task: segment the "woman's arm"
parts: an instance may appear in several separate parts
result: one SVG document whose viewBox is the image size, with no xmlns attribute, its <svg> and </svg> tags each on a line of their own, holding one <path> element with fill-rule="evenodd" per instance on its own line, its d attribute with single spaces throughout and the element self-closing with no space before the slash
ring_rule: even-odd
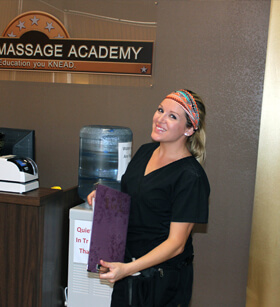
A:
<svg viewBox="0 0 280 307">
<path fill-rule="evenodd" d="M 194 225 L 194 223 L 185 223 L 171 222 L 169 236 L 165 241 L 145 255 L 138 259 L 132 262 L 128 263 L 124 263 L 108 262 L 101 260 L 100 264 L 104 267 L 101 269 L 100 278 L 105 279 L 112 283 L 125 277 L 133 274 L 137 272 L 156 265 L 168 260 L 180 254 L 184 251 L 184 247 Z M 103 274 L 105 268 L 107 268 L 108 272 Z"/>
</svg>

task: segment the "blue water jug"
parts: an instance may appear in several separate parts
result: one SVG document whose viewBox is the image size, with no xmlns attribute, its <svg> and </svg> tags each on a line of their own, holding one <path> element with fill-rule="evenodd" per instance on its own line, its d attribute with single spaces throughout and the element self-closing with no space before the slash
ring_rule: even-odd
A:
<svg viewBox="0 0 280 307">
<path fill-rule="evenodd" d="M 128 164 L 131 159 L 132 145 L 132 141 L 133 135 L 131 130 L 127 127 L 95 125 L 88 126 L 84 126 L 80 131 L 79 171 L 78 186 L 78 192 L 80 197 L 85 200 L 88 194 L 94 189 L 96 184 L 102 184 L 120 190 L 120 183 L 121 177 L 125 171 Z"/>
</svg>

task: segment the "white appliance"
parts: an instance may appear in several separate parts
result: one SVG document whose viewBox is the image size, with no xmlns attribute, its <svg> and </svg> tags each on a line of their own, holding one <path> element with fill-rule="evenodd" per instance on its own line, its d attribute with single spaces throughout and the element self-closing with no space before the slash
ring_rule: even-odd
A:
<svg viewBox="0 0 280 307">
<path fill-rule="evenodd" d="M 38 169 L 36 163 L 32 159 L 28 158 L 24 158 L 14 155 L 7 155 L 5 156 L 0 156 L 0 191 L 20 193 L 29 192 L 27 191 L 33 190 L 39 187 L 38 174 Z"/>
<path fill-rule="evenodd" d="M 113 286 L 111 283 L 103 280 L 101 281 L 96 273 L 91 273 L 87 271 L 87 265 L 91 232 L 93 216 L 93 209 L 86 203 L 81 204 L 70 209 L 69 217 L 70 219 L 69 252 L 68 279 L 68 284 L 67 307 L 74 307 L 88 306 L 97 307 L 109 307 L 111 302 L 111 297 Z"/>
</svg>

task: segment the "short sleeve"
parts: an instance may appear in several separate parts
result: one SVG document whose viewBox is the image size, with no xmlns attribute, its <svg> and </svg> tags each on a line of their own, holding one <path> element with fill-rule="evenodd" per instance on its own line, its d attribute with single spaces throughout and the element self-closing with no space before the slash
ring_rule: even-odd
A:
<svg viewBox="0 0 280 307">
<path fill-rule="evenodd" d="M 209 199 L 210 189 L 208 180 L 205 173 L 197 173 L 191 174 L 187 172 L 183 172 L 182 176 L 179 177 L 174 187 L 174 193 L 172 203 L 172 216 L 171 221 L 174 222 L 204 223 L 208 223 L 209 203 Z"/>
</svg>

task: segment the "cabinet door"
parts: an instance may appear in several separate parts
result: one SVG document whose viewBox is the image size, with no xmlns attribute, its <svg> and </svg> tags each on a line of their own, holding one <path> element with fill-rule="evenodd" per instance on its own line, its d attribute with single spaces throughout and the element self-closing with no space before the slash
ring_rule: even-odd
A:
<svg viewBox="0 0 280 307">
<path fill-rule="evenodd" d="M 39 229 L 39 214 L 40 208 L 32 206 L 28 206 L 0 203 L 0 261 L 1 265 L 0 278 L 0 306 L 6 307 L 10 306 L 17 307 L 41 307 L 40 300 L 41 295 L 40 282 L 42 275 L 40 268 L 42 244 L 40 238 L 43 235 Z"/>
</svg>

